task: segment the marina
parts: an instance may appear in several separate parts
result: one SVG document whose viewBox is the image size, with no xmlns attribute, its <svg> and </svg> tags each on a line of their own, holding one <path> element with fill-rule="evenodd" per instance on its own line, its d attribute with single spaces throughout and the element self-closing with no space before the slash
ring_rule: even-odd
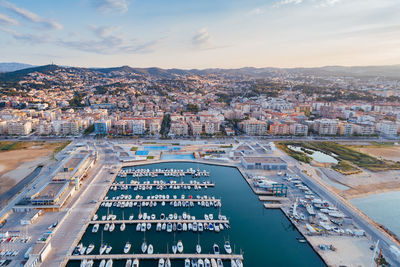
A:
<svg viewBox="0 0 400 267">
<path fill-rule="evenodd" d="M 168 162 L 122 169 L 117 177 L 110 186 L 108 193 L 98 205 L 98 209 L 91 220 L 87 222 L 86 230 L 69 257 L 68 266 L 125 266 L 136 260 L 141 266 L 153 266 L 170 261 L 171 266 L 215 266 L 251 266 L 311 266 L 325 266 L 324 262 L 307 243 L 301 243 L 297 240 L 301 235 L 279 209 L 267 210 L 253 193 L 244 178 L 236 168 L 199 164 L 193 169 L 194 163 Z M 156 188 L 160 181 L 168 182 L 173 179 L 180 188 L 165 188 L 162 194 Z M 135 184 L 128 184 L 126 181 L 139 179 L 146 179 L 143 190 L 135 189 Z M 193 177 L 201 184 L 207 184 L 207 188 L 193 188 Z M 289 253 L 294 257 L 279 257 Z M 266 255 L 270 255 L 267 260 Z"/>
</svg>

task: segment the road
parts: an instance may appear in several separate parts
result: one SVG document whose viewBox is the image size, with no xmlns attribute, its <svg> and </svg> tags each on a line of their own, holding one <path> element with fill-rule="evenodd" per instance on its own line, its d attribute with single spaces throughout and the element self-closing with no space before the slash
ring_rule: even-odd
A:
<svg viewBox="0 0 400 267">
<path fill-rule="evenodd" d="M 400 262 L 390 251 L 390 245 L 397 245 L 392 239 L 388 237 L 386 233 L 384 233 L 376 228 L 376 226 L 368 221 L 361 212 L 349 206 L 347 202 L 339 197 L 336 196 L 321 185 L 313 179 L 306 175 L 296 166 L 290 169 L 298 175 L 309 188 L 320 196 L 320 197 L 325 199 L 334 205 L 347 216 L 353 219 L 354 223 L 366 232 L 367 236 L 368 234 L 374 242 L 380 241 L 379 246 L 383 249 L 384 253 L 386 259 L 395 266 L 400 266 Z"/>
</svg>

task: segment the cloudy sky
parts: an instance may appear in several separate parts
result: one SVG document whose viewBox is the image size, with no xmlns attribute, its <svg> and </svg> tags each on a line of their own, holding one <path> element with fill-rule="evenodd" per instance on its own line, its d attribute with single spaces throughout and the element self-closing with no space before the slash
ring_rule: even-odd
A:
<svg viewBox="0 0 400 267">
<path fill-rule="evenodd" d="M 212 67 L 235 68 L 247 66 L 262 67 L 272 66 L 279 67 L 304 67 L 330 65 L 369 65 L 400 64 L 400 0 L 132 0 L 0 0 L 0 62 L 20 62 L 39 65 L 53 62 L 60 65 L 102 67 L 127 65 L 141 67 L 156 66 L 166 68 L 208 68 Z"/>
</svg>

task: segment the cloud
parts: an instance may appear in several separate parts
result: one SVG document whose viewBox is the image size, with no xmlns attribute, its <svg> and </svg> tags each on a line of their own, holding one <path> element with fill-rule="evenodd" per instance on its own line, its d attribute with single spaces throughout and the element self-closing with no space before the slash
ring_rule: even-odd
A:
<svg viewBox="0 0 400 267">
<path fill-rule="evenodd" d="M 202 48 L 206 47 L 210 43 L 211 37 L 209 33 L 206 28 L 201 28 L 203 29 L 198 30 L 192 38 L 192 44 L 195 46 Z"/>
<path fill-rule="evenodd" d="M 249 13 L 251 15 L 259 15 L 265 13 L 263 12 L 265 11 L 260 8 L 256 8 L 252 9 Z"/>
<path fill-rule="evenodd" d="M 94 0 L 94 4 L 97 10 L 102 13 L 105 14 L 110 14 L 117 13 L 121 14 L 125 13 L 128 9 L 128 4 L 127 0 Z"/>
<path fill-rule="evenodd" d="M 300 4 L 304 1 L 302 0 L 284 0 L 280 1 L 274 4 L 274 7 L 278 7 L 286 5 L 295 4 Z"/>
<path fill-rule="evenodd" d="M 34 44 L 49 42 L 51 38 L 49 36 L 41 34 L 20 33 L 19 33 L 13 30 L 2 27 L 0 27 L 0 31 L 6 32 L 6 33 L 10 34 L 13 38 L 17 40 L 24 41 L 25 43 Z"/>
<path fill-rule="evenodd" d="M 0 13 L 0 24 L 13 25 L 17 25 L 19 24 L 18 21 L 4 14 Z"/>
<path fill-rule="evenodd" d="M 36 14 L 26 9 L 18 7 L 15 5 L 11 3 L 4 0 L 0 0 L 0 4 L 5 8 L 16 14 L 21 17 L 33 23 L 38 24 L 44 27 L 51 29 L 55 29 L 59 30 L 63 28 L 63 26 L 59 23 L 53 20 L 43 18 Z"/>
<path fill-rule="evenodd" d="M 78 50 L 100 54 L 116 54 L 127 53 L 131 54 L 138 53 L 146 53 L 153 52 L 160 40 L 156 40 L 145 42 L 141 42 L 137 40 L 127 40 L 124 34 L 120 32 L 120 27 L 113 27 L 105 26 L 101 27 L 93 26 L 89 27 L 95 38 L 93 39 L 84 39 L 72 40 L 70 39 L 66 40 L 64 39 L 57 42 L 61 45 Z"/>
</svg>

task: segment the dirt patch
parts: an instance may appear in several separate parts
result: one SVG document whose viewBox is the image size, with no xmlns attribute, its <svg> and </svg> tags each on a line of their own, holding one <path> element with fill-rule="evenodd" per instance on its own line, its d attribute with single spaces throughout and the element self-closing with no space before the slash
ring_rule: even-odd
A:
<svg viewBox="0 0 400 267">
<path fill-rule="evenodd" d="M 400 147 L 398 146 L 395 146 L 391 147 L 383 147 L 379 148 L 375 147 L 365 147 L 355 148 L 362 153 L 364 153 L 368 154 L 377 158 L 381 158 L 386 160 L 399 161 L 400 161 Z"/>
<path fill-rule="evenodd" d="M 375 184 L 368 184 L 357 186 L 342 192 L 341 195 L 346 198 L 349 199 L 362 197 L 374 194 L 385 193 L 385 192 L 394 191 L 400 190 L 400 181 L 392 181 L 388 182 L 384 182 Z"/>
</svg>

